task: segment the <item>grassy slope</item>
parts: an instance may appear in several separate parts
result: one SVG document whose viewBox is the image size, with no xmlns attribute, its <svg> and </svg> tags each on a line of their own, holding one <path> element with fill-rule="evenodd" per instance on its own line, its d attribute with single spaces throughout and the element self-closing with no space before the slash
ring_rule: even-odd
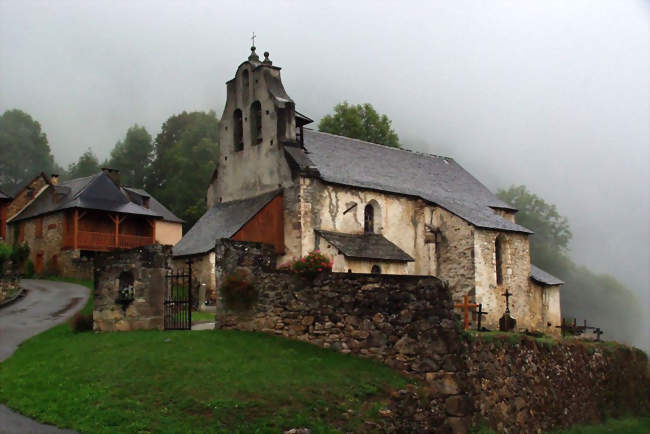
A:
<svg viewBox="0 0 650 434">
<path fill-rule="evenodd" d="M 0 365 L 0 401 L 21 412 L 42 421 L 86 432 L 274 432 L 293 427 L 308 426 L 316 432 L 328 432 L 335 428 L 353 430 L 379 407 L 386 396 L 384 389 L 403 386 L 405 379 L 386 367 L 374 362 L 321 349 L 311 345 L 260 334 L 222 331 L 186 332 L 74 333 L 66 323 L 26 341 L 11 358 Z M 354 410 L 349 420 L 341 418 L 347 410 Z"/>
</svg>

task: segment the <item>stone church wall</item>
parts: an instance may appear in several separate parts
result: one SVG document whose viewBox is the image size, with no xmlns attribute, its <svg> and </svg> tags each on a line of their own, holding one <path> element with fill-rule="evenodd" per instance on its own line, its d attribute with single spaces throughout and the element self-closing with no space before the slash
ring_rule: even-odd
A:
<svg viewBox="0 0 650 434">
<path fill-rule="evenodd" d="M 332 249 L 335 272 L 368 272 L 374 263 L 382 266 L 382 272 L 392 274 L 435 275 L 436 265 L 435 245 L 425 243 L 426 228 L 424 224 L 431 224 L 435 207 L 427 206 L 423 200 L 371 190 L 353 188 L 337 185 L 326 184 L 317 179 L 300 177 L 301 217 L 302 240 L 299 253 L 291 253 L 295 257 L 304 256 L 316 248 L 323 249 L 320 241 L 318 247 L 314 229 L 348 233 L 364 233 L 364 207 L 369 204 L 374 205 L 375 230 L 414 258 L 415 262 L 399 263 L 383 263 L 371 260 L 365 261 L 349 260 Z"/>
</svg>

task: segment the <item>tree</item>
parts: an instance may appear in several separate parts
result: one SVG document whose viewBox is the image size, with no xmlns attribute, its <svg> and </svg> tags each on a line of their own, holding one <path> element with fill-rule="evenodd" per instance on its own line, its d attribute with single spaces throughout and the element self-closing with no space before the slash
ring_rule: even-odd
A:
<svg viewBox="0 0 650 434">
<path fill-rule="evenodd" d="M 531 262 L 565 281 L 561 291 L 561 305 L 563 317 L 568 318 L 586 319 L 604 329 L 609 339 L 617 339 L 632 342 L 638 341 L 641 331 L 641 313 L 638 301 L 632 291 L 611 275 L 596 273 L 586 267 L 575 264 L 569 255 L 569 243 L 572 236 L 568 219 L 560 215 L 555 205 L 547 203 L 541 198 L 527 190 L 525 186 L 513 186 L 506 190 L 499 190 L 496 195 L 502 200 L 514 206 L 519 210 L 515 217 L 518 223 L 536 232 L 530 238 L 530 248 Z"/>
<path fill-rule="evenodd" d="M 549 204 L 535 194 L 529 192 L 524 185 L 519 186 L 512 186 L 507 190 L 499 190 L 496 195 L 502 200 L 512 205 L 519 210 L 516 216 L 517 222 L 535 232 L 530 238 L 531 255 L 539 266 L 552 272 L 561 272 L 558 268 L 565 261 L 558 261 L 559 257 L 567 255 L 572 234 L 567 218 L 559 214 L 555 205 Z"/>
<path fill-rule="evenodd" d="M 205 211 L 205 192 L 218 159 L 218 132 L 219 122 L 214 111 L 207 112 L 184 112 L 170 117 L 163 125 L 154 142 L 154 155 L 150 175 L 146 181 L 147 190 L 161 202 L 167 206 L 178 216 L 186 220 L 186 228 L 191 227 Z"/>
<path fill-rule="evenodd" d="M 325 132 L 344 136 L 393 147 L 400 148 L 398 136 L 391 127 L 391 121 L 385 114 L 379 115 L 371 104 L 355 105 L 351 105 L 346 101 L 334 106 L 334 114 L 328 115 L 322 118 L 319 124 L 319 130 Z"/>
<path fill-rule="evenodd" d="M 150 169 L 150 165 L 153 158 L 153 147 L 152 138 L 145 128 L 136 124 L 129 128 L 124 139 L 117 142 L 111 153 L 107 166 L 116 169 L 120 170 L 120 178 L 122 184 L 139 188 L 144 187 L 146 177 Z"/>
<path fill-rule="evenodd" d="M 88 150 L 81 155 L 76 163 L 69 164 L 65 179 L 71 179 L 89 176 L 98 173 L 100 170 L 98 159 L 89 147 Z"/>
<path fill-rule="evenodd" d="M 50 173 L 54 171 L 58 172 L 60 168 L 55 164 L 48 142 L 46 134 L 42 132 L 40 124 L 28 114 L 18 109 L 12 109 L 4 112 L 0 118 L 0 189 L 10 194 L 22 182 L 32 178 L 41 172 Z"/>
</svg>

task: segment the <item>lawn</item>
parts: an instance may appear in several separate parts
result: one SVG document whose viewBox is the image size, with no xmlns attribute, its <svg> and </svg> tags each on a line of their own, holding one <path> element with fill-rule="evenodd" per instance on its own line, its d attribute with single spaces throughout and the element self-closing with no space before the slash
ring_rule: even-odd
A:
<svg viewBox="0 0 650 434">
<path fill-rule="evenodd" d="M 403 377 L 379 363 L 268 335 L 232 331 L 174 332 L 145 331 L 122 333 L 74 333 L 66 323 L 26 341 L 12 357 L 0 365 L 0 402 L 40 421 L 85 432 L 102 433 L 173 432 L 279 432 L 284 429 L 307 426 L 314 432 L 357 431 L 363 421 L 375 417 L 387 397 L 387 390 L 401 387 L 407 382 Z"/>
</svg>

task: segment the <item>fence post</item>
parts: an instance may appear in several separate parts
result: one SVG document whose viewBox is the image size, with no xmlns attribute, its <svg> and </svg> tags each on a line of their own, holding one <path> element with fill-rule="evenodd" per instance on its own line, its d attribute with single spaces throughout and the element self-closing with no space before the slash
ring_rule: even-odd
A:
<svg viewBox="0 0 650 434">
<path fill-rule="evenodd" d="M 192 289 L 193 291 L 192 282 L 192 261 L 191 257 L 189 258 L 188 259 L 188 271 L 189 277 L 188 275 L 189 284 L 188 297 L 188 301 L 189 305 L 188 312 L 189 329 L 191 330 L 192 322 L 191 318 L 192 306 L 193 306 L 192 299 Z"/>
</svg>

